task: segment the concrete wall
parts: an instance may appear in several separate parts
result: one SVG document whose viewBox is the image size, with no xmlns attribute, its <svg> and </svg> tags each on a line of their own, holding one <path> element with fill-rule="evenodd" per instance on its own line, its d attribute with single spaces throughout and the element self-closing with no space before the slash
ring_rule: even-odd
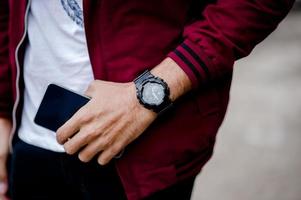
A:
<svg viewBox="0 0 301 200">
<path fill-rule="evenodd" d="M 192 199 L 197 200 L 301 200 L 301 12 L 296 11 L 291 13 L 280 25 L 277 30 L 254 50 L 250 56 L 237 62 L 235 66 L 233 83 L 231 93 L 231 99 L 227 115 L 218 135 L 214 156 L 205 167 L 196 182 Z"/>
</svg>

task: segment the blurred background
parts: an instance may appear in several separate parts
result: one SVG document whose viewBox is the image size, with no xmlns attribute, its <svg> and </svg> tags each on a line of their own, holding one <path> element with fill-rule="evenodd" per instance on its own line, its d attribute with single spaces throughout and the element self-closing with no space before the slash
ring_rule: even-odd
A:
<svg viewBox="0 0 301 200">
<path fill-rule="evenodd" d="M 193 193 L 192 200 L 301 200 L 301 1 L 297 1 L 294 9 L 272 34 L 263 42 L 255 48 L 250 56 L 237 62 L 235 66 L 229 108 L 224 122 L 218 133 L 214 155 L 197 178 Z"/>
</svg>

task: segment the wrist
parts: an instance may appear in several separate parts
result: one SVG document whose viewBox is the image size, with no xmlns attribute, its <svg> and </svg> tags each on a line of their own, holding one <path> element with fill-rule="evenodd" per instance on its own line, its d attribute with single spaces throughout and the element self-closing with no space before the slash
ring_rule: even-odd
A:
<svg viewBox="0 0 301 200">
<path fill-rule="evenodd" d="M 190 81 L 188 77 L 184 71 L 170 58 L 167 58 L 150 71 L 146 71 L 136 78 L 134 82 L 136 89 L 136 93 L 137 99 L 139 104 L 146 109 L 154 111 L 156 113 L 161 113 L 167 110 L 172 104 L 172 102 L 190 90 L 192 86 Z"/>
<path fill-rule="evenodd" d="M 170 93 L 168 85 L 164 80 L 158 77 L 153 75 L 150 71 L 146 70 L 139 76 L 134 80 L 135 85 L 137 94 L 137 98 L 140 104 L 144 106 L 145 108 L 153 111 L 156 113 L 162 113 L 167 110 L 172 105 L 172 101 L 170 99 Z"/>
<path fill-rule="evenodd" d="M 174 101 L 181 96 L 188 92 L 192 87 L 191 82 L 188 77 L 182 69 L 178 66 L 176 62 L 174 62 L 171 58 L 167 58 L 164 60 L 157 66 L 153 69 L 151 71 L 152 74 L 162 79 L 166 82 L 169 87 L 170 91 L 170 98 L 173 102 Z"/>
</svg>

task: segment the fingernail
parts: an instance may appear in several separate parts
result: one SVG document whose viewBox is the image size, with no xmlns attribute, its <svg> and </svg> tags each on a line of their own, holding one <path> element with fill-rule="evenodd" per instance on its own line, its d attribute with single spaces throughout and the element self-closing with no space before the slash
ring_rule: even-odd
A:
<svg viewBox="0 0 301 200">
<path fill-rule="evenodd" d="M 7 190 L 6 184 L 4 182 L 0 182 L 0 194 L 2 194 L 6 193 L 6 188 Z"/>
</svg>

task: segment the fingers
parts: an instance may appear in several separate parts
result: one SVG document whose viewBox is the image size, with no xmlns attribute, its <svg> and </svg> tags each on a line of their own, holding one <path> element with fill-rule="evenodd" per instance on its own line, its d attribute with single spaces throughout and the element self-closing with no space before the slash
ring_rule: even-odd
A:
<svg viewBox="0 0 301 200">
<path fill-rule="evenodd" d="M 119 158 L 122 153 L 123 150 L 134 138 L 131 137 L 130 134 L 119 134 L 120 136 L 119 138 L 115 138 L 117 139 L 103 151 L 98 157 L 98 163 L 101 165 L 105 165 L 109 163 L 114 157 Z M 120 133 L 122 130 L 124 129 L 120 129 Z"/>
<path fill-rule="evenodd" d="M 0 198 L 3 194 L 3 196 L 6 195 L 8 189 L 8 185 L 7 180 L 3 180 L 1 181 L 0 182 Z"/>
<path fill-rule="evenodd" d="M 88 105 L 85 105 L 76 112 L 66 123 L 57 130 L 57 139 L 58 143 L 63 144 L 76 133 L 80 130 L 81 125 L 86 123 L 89 121 L 90 121 L 86 106 Z"/>
<path fill-rule="evenodd" d="M 109 134 L 111 135 L 105 134 L 112 131 L 111 130 L 115 127 L 111 125 L 113 124 L 113 120 L 112 119 L 112 123 L 109 123 L 103 124 L 99 122 L 92 122 L 91 121 L 89 125 L 83 125 L 80 131 L 77 133 L 69 140 L 64 144 L 65 151 L 69 154 L 73 154 L 77 152 L 83 147 L 86 145 L 90 146 L 88 149 L 92 147 L 94 151 L 97 151 L 94 155 L 99 152 L 96 150 L 100 149 L 104 145 L 101 145 L 99 141 L 102 143 L 106 144 L 110 144 L 111 138 L 115 135 Z M 82 160 L 83 162 L 87 162 L 91 159 L 85 159 L 85 155 Z M 86 149 L 87 147 L 83 148 Z"/>
<path fill-rule="evenodd" d="M 0 198 L 1 196 L 6 194 L 8 188 L 7 177 L 6 161 L 7 160 L 1 159 L 0 162 Z"/>
<path fill-rule="evenodd" d="M 86 134 L 86 132 L 81 130 L 72 137 L 73 138 L 69 140 L 64 144 L 64 148 L 66 152 L 66 153 L 71 155 L 76 153 L 77 152 L 83 147 L 86 145 L 95 138 L 94 134 Z"/>
<path fill-rule="evenodd" d="M 6 199 L 5 195 L 8 189 L 7 172 L 6 163 L 8 152 L 9 134 L 11 131 L 12 125 L 11 120 L 3 118 L 0 117 L 0 200 L 7 200 L 7 197 Z"/>
<path fill-rule="evenodd" d="M 122 142 L 116 142 L 110 146 L 105 150 L 98 156 L 98 163 L 101 165 L 105 165 L 109 163 L 113 158 L 121 152 L 126 145 Z"/>
<path fill-rule="evenodd" d="M 115 135 L 110 133 L 115 131 L 118 127 L 114 126 L 112 126 L 108 128 L 104 134 L 100 137 L 88 144 L 79 154 L 79 159 L 84 162 L 88 162 L 97 154 L 102 151 L 114 142 L 115 138 L 114 139 Z"/>
<path fill-rule="evenodd" d="M 88 162 L 97 154 L 103 150 L 104 150 L 107 145 L 106 141 L 105 141 L 102 137 L 97 139 L 85 147 L 79 154 L 79 159 L 83 162 Z"/>
</svg>

